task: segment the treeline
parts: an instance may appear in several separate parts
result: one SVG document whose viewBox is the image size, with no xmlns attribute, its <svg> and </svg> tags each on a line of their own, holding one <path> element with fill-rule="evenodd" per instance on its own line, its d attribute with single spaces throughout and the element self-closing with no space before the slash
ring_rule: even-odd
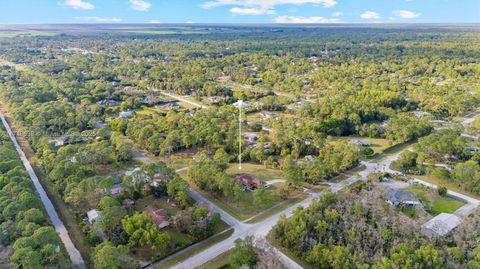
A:
<svg viewBox="0 0 480 269">
<path fill-rule="evenodd" d="M 16 152 L 13 144 L 10 140 L 6 132 L 2 127 L 0 132 L 0 245 L 8 249 L 5 253 L 10 254 L 7 260 L 0 261 L 0 264 L 4 263 L 9 264 L 8 268 L 59 268 L 71 268 L 71 263 L 65 250 L 63 244 L 51 224 L 40 199 L 33 186 Z"/>
<path fill-rule="evenodd" d="M 439 180 L 453 183 L 462 189 L 476 194 L 480 194 L 480 152 L 478 143 L 470 141 L 461 136 L 462 128 L 449 128 L 439 130 L 427 136 L 420 138 L 414 147 L 415 152 L 406 151 L 400 155 L 399 159 L 391 164 L 393 168 L 406 173 L 422 175 L 427 174 L 432 176 Z"/>
</svg>

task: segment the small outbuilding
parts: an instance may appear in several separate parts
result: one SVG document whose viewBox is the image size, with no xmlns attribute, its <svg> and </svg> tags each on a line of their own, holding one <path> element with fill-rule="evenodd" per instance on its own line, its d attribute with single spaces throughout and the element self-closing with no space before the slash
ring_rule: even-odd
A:
<svg viewBox="0 0 480 269">
<path fill-rule="evenodd" d="M 87 214 L 88 221 L 91 225 L 92 224 L 100 217 L 100 213 L 97 209 L 93 209 L 87 212 Z"/>
<path fill-rule="evenodd" d="M 129 118 L 133 116 L 131 115 L 133 115 L 131 111 L 123 111 L 119 113 L 119 117 L 124 118 Z"/>
</svg>

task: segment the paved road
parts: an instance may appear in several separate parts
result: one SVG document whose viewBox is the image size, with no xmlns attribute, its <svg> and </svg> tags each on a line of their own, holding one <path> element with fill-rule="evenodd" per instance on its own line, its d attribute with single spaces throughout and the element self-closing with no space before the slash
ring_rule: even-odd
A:
<svg viewBox="0 0 480 269">
<path fill-rule="evenodd" d="M 308 207 L 310 204 L 321 196 L 325 194 L 325 192 L 313 194 L 307 198 L 300 202 L 260 222 L 253 224 L 247 224 L 243 223 L 243 225 L 237 228 L 231 237 L 212 246 L 190 257 L 178 264 L 172 267 L 172 269 L 189 269 L 198 267 L 204 264 L 232 248 L 236 239 L 243 238 L 247 236 L 253 236 L 259 238 L 264 238 L 276 224 L 282 214 L 288 217 L 292 215 L 294 210 L 300 206 L 304 207 Z M 351 177 L 340 183 L 332 184 L 331 189 L 332 192 L 337 192 L 346 187 L 352 184 L 359 179 L 356 177 Z M 285 255 L 281 254 L 280 257 L 289 268 L 302 268 L 302 267 Z"/>
<path fill-rule="evenodd" d="M 192 105 L 198 107 L 203 108 L 207 108 L 207 106 L 191 101 L 183 97 L 177 95 L 171 94 L 157 89 L 153 89 L 161 94 L 169 97 Z"/>
<path fill-rule="evenodd" d="M 241 225 L 241 223 L 233 217 L 227 213 L 219 207 L 196 191 L 191 188 L 189 188 L 188 192 L 191 197 L 196 201 L 201 204 L 207 205 L 208 207 L 212 208 L 213 211 L 219 213 L 224 221 L 228 224 L 233 227 L 240 225 Z M 132 154 L 133 154 L 135 158 L 141 161 L 146 164 L 150 164 L 154 162 L 153 161 L 140 151 L 132 150 Z M 183 171 L 187 169 L 187 167 L 186 167 L 176 170 L 177 173 Z"/>
<path fill-rule="evenodd" d="M 463 133 L 461 135 L 462 137 L 476 141 L 480 141 L 480 138 L 477 136 L 467 134 Z"/>
<path fill-rule="evenodd" d="M 191 197 L 200 204 L 206 205 L 211 208 L 214 212 L 216 212 L 220 214 L 222 219 L 223 220 L 228 224 L 234 228 L 235 228 L 242 225 L 242 223 L 230 215 L 215 204 L 208 199 L 204 197 L 199 193 L 191 188 L 189 188 L 188 192 Z"/>
<path fill-rule="evenodd" d="M 272 185 L 278 183 L 283 183 L 287 181 L 284 179 L 274 179 L 272 180 L 266 181 L 265 184 L 268 185 Z"/>
<path fill-rule="evenodd" d="M 18 154 L 30 177 L 36 190 L 38 193 L 49 217 L 54 227 L 65 247 L 72 262 L 72 264 L 78 268 L 85 268 L 85 264 L 81 255 L 74 245 L 63 223 L 60 219 L 52 203 L 48 197 L 44 189 L 34 171 L 26 156 L 17 141 L 15 136 L 10 127 L 3 114 L 0 114 L 1 120 L 10 138 L 14 144 Z"/>
</svg>

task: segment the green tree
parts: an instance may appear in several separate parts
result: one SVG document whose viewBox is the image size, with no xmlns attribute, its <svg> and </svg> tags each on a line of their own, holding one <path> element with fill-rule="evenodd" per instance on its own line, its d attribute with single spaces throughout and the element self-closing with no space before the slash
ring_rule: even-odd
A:
<svg viewBox="0 0 480 269">
<path fill-rule="evenodd" d="M 244 239 L 238 239 L 235 241 L 235 245 L 230 256 L 230 264 L 235 268 L 241 268 L 242 266 L 246 266 L 252 269 L 257 262 L 257 255 L 254 249 L 253 242 L 253 236 L 248 236 Z"/>
<path fill-rule="evenodd" d="M 128 247 L 123 245 L 115 246 L 110 242 L 107 241 L 95 247 L 93 260 L 95 269 L 131 269 L 138 268 L 138 264 L 133 258 L 129 256 L 129 251 Z"/>
<path fill-rule="evenodd" d="M 159 231 L 157 225 L 153 221 L 150 215 L 144 212 L 142 213 L 135 213 L 134 215 L 127 217 L 122 220 L 122 224 L 124 229 L 129 236 L 129 246 L 144 246 L 148 245 L 154 250 L 163 249 L 169 244 L 170 240 L 170 236 L 166 233 Z"/>
</svg>

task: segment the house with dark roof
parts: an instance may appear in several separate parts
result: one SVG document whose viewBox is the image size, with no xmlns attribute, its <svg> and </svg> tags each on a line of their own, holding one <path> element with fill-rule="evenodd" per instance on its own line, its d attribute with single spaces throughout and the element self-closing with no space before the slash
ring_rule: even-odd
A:
<svg viewBox="0 0 480 269">
<path fill-rule="evenodd" d="M 249 174 L 244 173 L 234 174 L 235 181 L 236 179 L 242 186 L 245 191 L 248 190 L 254 190 L 254 189 L 262 187 L 262 188 L 265 187 L 265 182 L 256 178 Z"/>
<path fill-rule="evenodd" d="M 421 205 L 420 201 L 416 198 L 414 194 L 409 191 L 405 190 L 395 189 L 388 189 L 387 192 L 387 202 L 392 205 L 398 207 L 406 206 L 409 207 L 416 207 Z"/>
<path fill-rule="evenodd" d="M 164 209 L 159 209 L 152 205 L 148 205 L 144 210 L 146 212 L 151 216 L 155 224 L 157 224 L 159 229 L 162 229 L 169 226 L 170 225 L 169 221 L 169 217 L 167 211 Z"/>
</svg>

